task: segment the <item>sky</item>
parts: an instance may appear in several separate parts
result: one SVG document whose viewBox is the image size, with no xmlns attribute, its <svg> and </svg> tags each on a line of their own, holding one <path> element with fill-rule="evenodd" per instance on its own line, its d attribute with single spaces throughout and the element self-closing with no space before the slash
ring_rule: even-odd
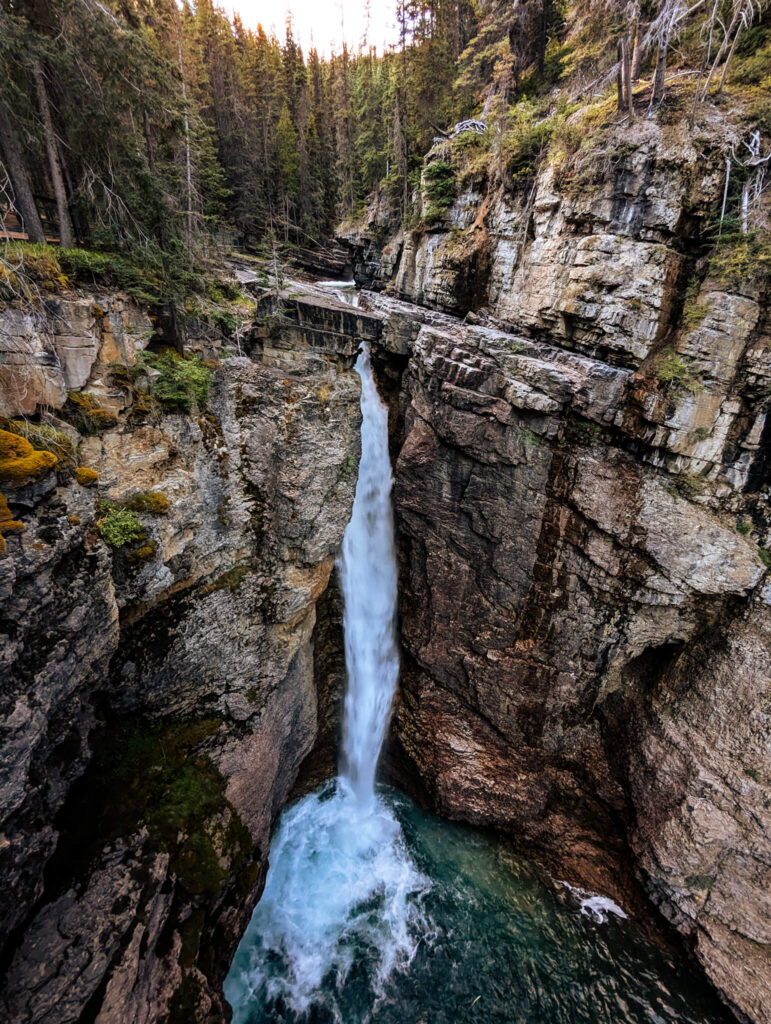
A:
<svg viewBox="0 0 771 1024">
<path fill-rule="evenodd" d="M 365 0 L 221 0 L 223 7 L 230 13 L 239 13 L 246 27 L 255 28 L 260 22 L 267 31 L 274 27 L 279 38 L 283 37 L 287 10 L 292 12 L 295 36 L 306 51 L 314 44 L 322 55 L 328 55 L 333 48 L 339 53 L 344 38 L 350 48 L 357 48 L 363 38 L 366 24 Z M 395 23 L 394 0 L 371 0 L 369 41 L 381 51 L 384 43 L 391 44 L 398 38 Z"/>
</svg>

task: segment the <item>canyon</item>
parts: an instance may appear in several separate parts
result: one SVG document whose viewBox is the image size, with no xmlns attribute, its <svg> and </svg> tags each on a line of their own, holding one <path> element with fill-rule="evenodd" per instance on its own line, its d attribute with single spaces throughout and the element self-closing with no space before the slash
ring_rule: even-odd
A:
<svg viewBox="0 0 771 1024">
<path fill-rule="evenodd" d="M 267 294 L 240 264 L 235 269 L 268 313 L 254 316 L 235 353 L 206 338 L 187 341 L 212 367 L 209 401 L 196 415 L 148 408 L 143 381 L 119 370 L 138 366 L 155 330 L 143 308 L 112 290 L 53 295 L 32 313 L 11 304 L 0 312 L 4 417 L 38 416 L 77 443 L 79 463 L 99 476 L 86 487 L 58 467 L 3 489 L 23 532 L 8 533 L 0 570 L 4 726 L 0 750 L 5 1016 L 41 1024 L 225 1020 L 222 981 L 264 883 L 271 830 L 287 798 L 333 772 L 344 674 L 340 598 L 333 567 L 351 514 L 360 450 L 359 383 L 353 368 L 360 341 L 369 341 L 380 393 L 389 406 L 403 667 L 383 767 L 397 785 L 446 817 L 497 830 L 555 875 L 604 893 L 694 956 L 737 1018 L 761 1023 L 771 1017 L 771 805 L 768 799 L 771 611 L 768 404 L 771 393 L 771 326 L 765 278 L 726 273 L 699 256 L 696 240 L 722 192 L 721 161 L 685 141 L 682 125 L 647 122 L 614 131 L 570 173 L 592 186 L 578 190 L 548 162 L 529 188 L 506 187 L 458 168 L 459 194 L 435 224 L 404 229 L 388 194 L 375 196 L 363 223 L 343 232 L 362 291 L 359 309 L 306 281 Z M 140 493 L 168 499 L 141 509 L 144 538 L 112 549 L 99 534 L 99 500 L 128 503 Z M 87 394 L 104 414 L 89 432 L 71 423 L 72 394 Z M 456 159 L 444 141 L 427 161 Z"/>
</svg>

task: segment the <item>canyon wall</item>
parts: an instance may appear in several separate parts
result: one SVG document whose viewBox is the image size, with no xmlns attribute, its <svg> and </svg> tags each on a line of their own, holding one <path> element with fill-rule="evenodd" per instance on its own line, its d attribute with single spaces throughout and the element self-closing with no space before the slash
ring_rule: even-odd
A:
<svg viewBox="0 0 771 1024">
<path fill-rule="evenodd" d="M 771 811 L 769 803 L 769 640 L 771 540 L 768 407 L 771 394 L 771 340 L 766 272 L 755 266 L 740 275 L 702 256 L 701 237 L 723 194 L 719 137 L 692 143 L 684 126 L 647 123 L 610 130 L 600 157 L 590 153 L 568 178 L 547 161 L 526 189 L 493 181 L 467 181 L 440 222 L 405 232 L 396 228 L 387 197 L 379 196 L 362 228 L 346 237 L 356 253 L 364 305 L 386 317 L 378 376 L 391 404 L 404 663 L 388 763 L 396 779 L 446 815 L 507 831 L 563 877 L 615 895 L 629 910 L 639 907 L 633 876 L 698 957 L 708 976 L 739 1016 L 759 1022 L 771 1017 Z M 439 143 L 427 161 L 452 159 L 448 143 Z"/>
<path fill-rule="evenodd" d="M 80 469 L 42 466 L 33 479 L 5 477 L 3 491 L 21 532 L 9 532 L 0 562 L 3 720 L 0 747 L 3 974 L 0 1017 L 18 1022 L 221 1021 L 229 1016 L 220 985 L 264 882 L 270 830 L 318 733 L 315 675 L 316 605 L 325 594 L 352 505 L 359 451 L 359 379 L 352 368 L 360 337 L 379 331 L 379 323 L 319 294 L 285 306 L 280 331 L 255 324 L 244 336 L 241 358 L 190 338 L 187 351 L 204 348 L 213 375 L 206 407 L 173 413 L 151 398 L 147 376 L 138 371 L 138 355 L 154 334 L 144 312 L 119 295 L 72 293 L 30 312 L 10 306 L 0 314 L 6 346 L 4 412 L 10 417 L 40 412 L 53 437 L 71 439 Z M 142 534 L 114 547 L 101 536 L 107 507 L 139 510 Z M 82 395 L 89 397 L 80 433 L 71 424 Z"/>
</svg>

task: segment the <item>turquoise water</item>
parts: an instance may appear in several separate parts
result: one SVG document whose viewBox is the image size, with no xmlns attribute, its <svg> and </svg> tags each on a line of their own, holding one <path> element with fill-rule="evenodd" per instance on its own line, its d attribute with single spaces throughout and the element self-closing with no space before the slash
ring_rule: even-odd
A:
<svg viewBox="0 0 771 1024">
<path fill-rule="evenodd" d="M 400 793 L 378 787 L 378 812 L 361 822 L 347 795 L 330 783 L 286 810 L 274 839 L 266 892 L 239 947 L 225 987 L 237 1024 L 332 1024 L 464 1024 L 469 1021 L 490 1024 L 662 1024 L 666 1022 L 725 1024 L 730 1020 L 703 980 L 647 940 L 631 919 L 581 908 L 581 897 L 513 855 L 504 842 L 425 813 Z"/>
</svg>

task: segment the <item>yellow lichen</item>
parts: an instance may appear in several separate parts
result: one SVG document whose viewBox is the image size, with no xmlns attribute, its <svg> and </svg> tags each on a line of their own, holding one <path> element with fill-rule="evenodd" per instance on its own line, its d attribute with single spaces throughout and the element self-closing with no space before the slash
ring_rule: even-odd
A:
<svg viewBox="0 0 771 1024">
<path fill-rule="evenodd" d="M 94 470 L 88 467 L 79 467 L 76 471 L 76 476 L 77 482 L 83 486 L 88 487 L 94 485 L 98 480 L 98 473 Z"/>
<path fill-rule="evenodd" d="M 8 533 L 19 533 L 24 531 L 25 527 L 23 523 L 13 519 L 13 516 L 9 509 L 6 498 L 0 494 L 0 554 L 5 553 L 6 545 L 4 535 Z"/>
<path fill-rule="evenodd" d="M 5 430 L 0 430 L 0 480 L 18 487 L 37 479 L 57 466 L 58 460 L 52 452 L 35 450 L 27 439 Z"/>
</svg>

